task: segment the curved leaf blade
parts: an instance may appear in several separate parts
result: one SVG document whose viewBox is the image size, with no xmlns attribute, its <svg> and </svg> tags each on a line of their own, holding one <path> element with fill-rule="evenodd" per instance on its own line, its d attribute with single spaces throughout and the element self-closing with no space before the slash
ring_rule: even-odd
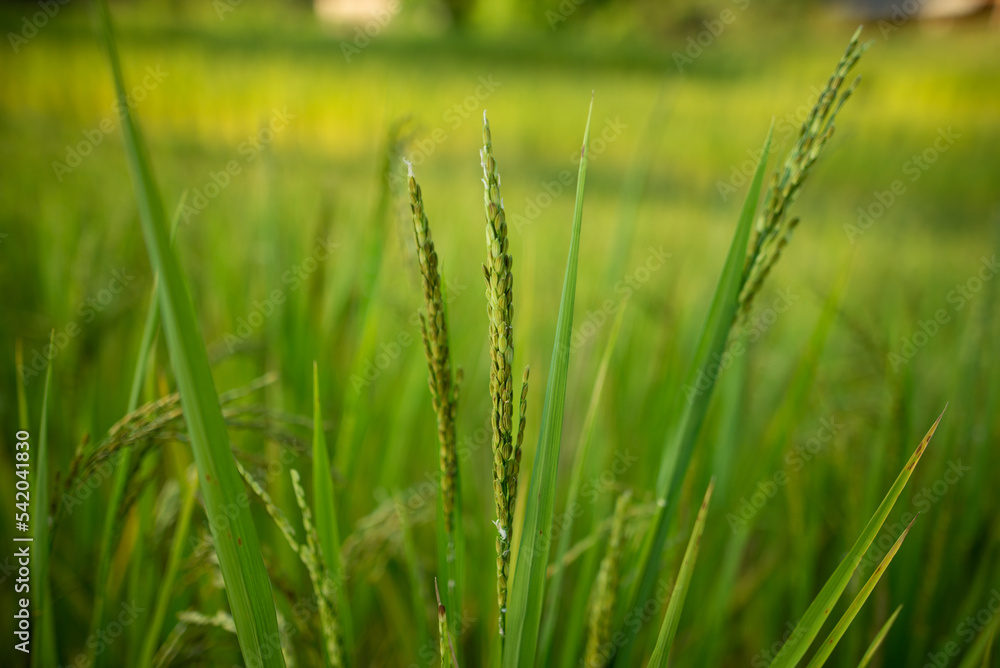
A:
<svg viewBox="0 0 1000 668">
<path fill-rule="evenodd" d="M 97 2 L 98 23 L 110 62 L 129 169 L 135 191 L 145 241 L 152 265 L 160 278 L 159 297 L 163 328 L 179 392 L 194 457 L 199 473 L 203 499 L 241 650 L 248 665 L 256 667 L 284 666 L 272 592 L 249 507 L 239 502 L 247 494 L 231 453 L 228 435 L 209 366 L 207 354 L 179 262 L 171 250 L 162 201 L 154 179 L 144 143 L 127 101 L 124 81 L 106 0 Z"/>
<path fill-rule="evenodd" d="M 808 664 L 807 668 L 821 668 L 824 664 L 858 613 L 877 583 L 885 572 L 889 564 L 901 546 L 916 518 L 914 518 L 895 542 L 851 604 L 842 616 L 838 623 Z"/>
<path fill-rule="evenodd" d="M 801 660 L 828 617 L 832 608 L 839 599 L 868 548 L 876 537 L 925 450 L 943 416 L 943 412 L 933 424 L 912 455 L 858 539 L 811 604 L 772 663 L 772 668 L 791 668 Z"/>
<path fill-rule="evenodd" d="M 899 605 L 873 639 L 858 665 L 858 668 L 867 668 L 872 659 L 884 640 L 885 637 L 900 613 L 903 605 Z"/>
<path fill-rule="evenodd" d="M 700 336 L 698 348 L 672 411 L 671 428 L 666 437 L 657 480 L 656 493 L 659 502 L 638 561 L 639 575 L 628 597 L 628 610 L 638 602 L 649 598 L 658 575 L 659 558 L 663 551 L 679 493 L 705 416 L 707 412 L 717 377 L 705 371 L 724 353 L 733 320 L 737 313 L 739 294 L 750 235 L 756 212 L 769 154 L 773 130 L 773 123 L 764 144 L 763 149 L 741 211 L 736 230 Z M 628 666 L 636 635 L 632 634 L 617 655 L 616 662 Z M 708 381 L 699 387 L 701 377 Z"/>
</svg>

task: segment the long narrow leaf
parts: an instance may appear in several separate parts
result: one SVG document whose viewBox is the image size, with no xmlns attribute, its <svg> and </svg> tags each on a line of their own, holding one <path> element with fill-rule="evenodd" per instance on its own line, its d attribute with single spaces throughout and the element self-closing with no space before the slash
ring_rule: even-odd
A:
<svg viewBox="0 0 1000 668">
<path fill-rule="evenodd" d="M 858 668 L 867 668 L 872 659 L 884 640 L 885 637 L 899 615 L 902 609 L 900 604 L 879 631 L 873 639 L 858 665 Z"/>
<path fill-rule="evenodd" d="M 819 668 L 823 666 L 835 647 L 857 615 L 899 549 L 916 519 L 915 517 L 898 538 L 861 590 L 856 596 L 833 630 L 812 658 L 807 668 Z"/>
<path fill-rule="evenodd" d="M 640 555 L 639 576 L 628 598 L 628 611 L 638 602 L 649 598 L 658 575 L 659 564 L 672 518 L 676 510 L 676 503 L 712 394 L 717 376 L 711 372 L 711 366 L 721 359 L 738 306 L 738 299 L 751 229 L 754 220 L 770 148 L 773 126 L 769 131 L 740 215 L 736 230 L 702 331 L 698 348 L 675 404 L 669 433 L 664 447 L 655 491 L 660 503 Z M 630 657 L 637 634 L 631 634 L 615 660 L 630 666 Z"/>
<path fill-rule="evenodd" d="M 620 309 L 605 347 L 595 381 L 576 452 L 567 497 L 563 524 L 560 528 L 560 536 L 554 563 L 560 564 L 569 548 L 572 536 L 573 520 L 576 514 L 579 493 L 583 476 L 584 463 L 588 460 L 598 408 L 612 354 L 614 350 L 626 309 L 624 304 Z M 558 568 L 552 576 L 548 593 L 539 654 L 542 663 L 548 665 L 558 608 L 561 601 L 561 586 L 565 568 Z"/>
<path fill-rule="evenodd" d="M 563 422 L 563 416 L 569 361 L 581 226 L 591 118 L 593 107 L 592 98 L 586 124 L 580 162 L 572 233 L 557 322 L 555 339 L 542 413 L 540 434 L 529 486 L 522 532 L 519 540 L 514 568 L 512 590 L 508 602 L 507 633 L 502 660 L 504 668 L 534 665 L 536 648 L 544 596 L 554 510 L 556 478 Z"/>
<path fill-rule="evenodd" d="M 192 448 L 202 486 L 204 503 L 239 642 L 245 661 L 252 666 L 283 666 L 274 603 L 256 532 L 249 509 L 241 506 L 238 500 L 246 491 L 236 469 L 203 341 L 179 263 L 171 251 L 163 206 L 154 180 L 144 144 L 127 102 L 124 80 L 115 42 L 106 0 L 97 2 L 99 25 L 111 64 L 128 164 L 136 194 L 144 237 L 151 262 L 161 280 L 159 297 L 164 329 Z"/>
<path fill-rule="evenodd" d="M 806 652 L 837 602 L 867 550 L 876 537 L 925 450 L 943 416 L 943 411 L 919 444 L 853 547 L 837 568 L 809 607 L 772 663 L 772 668 L 790 668 L 796 665 Z"/>
<path fill-rule="evenodd" d="M 40 421 L 38 448 L 30 459 L 34 472 L 34 484 L 31 489 L 32 507 L 31 514 L 33 546 L 32 551 L 31 589 L 34 593 L 34 604 L 39 627 L 39 632 L 36 651 L 31 652 L 31 666 L 55 666 L 56 659 L 54 621 L 49 575 L 50 537 L 48 518 L 49 509 L 48 466 L 48 416 L 53 370 L 51 361 L 47 367 Z M 54 345 L 55 329 L 50 334 L 50 346 Z"/>
<path fill-rule="evenodd" d="M 709 485 L 697 516 L 678 574 L 661 627 L 658 639 L 649 663 L 649 667 L 666 668 L 670 649 L 678 626 L 686 595 L 696 562 L 714 485 L 714 479 Z"/>
</svg>

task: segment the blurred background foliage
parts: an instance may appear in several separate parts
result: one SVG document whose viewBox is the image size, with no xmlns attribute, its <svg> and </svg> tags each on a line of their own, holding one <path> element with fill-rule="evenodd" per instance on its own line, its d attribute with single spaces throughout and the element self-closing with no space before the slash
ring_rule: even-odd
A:
<svg viewBox="0 0 1000 668">
<path fill-rule="evenodd" d="M 599 456 L 587 471 L 598 482 L 617 452 L 638 452 L 642 464 L 593 487 L 605 502 L 627 486 L 648 503 L 669 405 L 704 317 L 761 140 L 773 120 L 778 163 L 858 22 L 874 43 L 858 69 L 864 80 L 838 120 L 838 131 L 794 208 L 803 221 L 750 321 L 751 350 L 722 381 L 683 498 L 685 504 L 664 572 L 673 572 L 718 449 L 733 444 L 730 483 L 717 490 L 689 600 L 722 601 L 688 608 L 674 649 L 684 665 L 747 663 L 782 637 L 849 546 L 916 442 L 947 401 L 951 406 L 913 484 L 913 493 L 941 479 L 952 461 L 974 462 L 972 475 L 934 498 L 834 661 L 850 666 L 897 603 L 905 610 L 888 638 L 883 666 L 914 665 L 956 635 L 958 620 L 981 609 L 1000 579 L 997 558 L 999 502 L 992 483 L 998 464 L 1000 357 L 996 283 L 979 272 L 997 250 L 1000 207 L 1000 33 L 989 5 L 929 19 L 886 6 L 759 0 L 723 2 L 416 0 L 319 11 L 308 2 L 145 0 L 113 3 L 127 80 L 138 88 L 135 106 L 169 210 L 186 196 L 176 241 L 221 391 L 240 386 L 271 370 L 281 379 L 255 400 L 286 413 L 310 414 L 312 360 L 318 359 L 330 441 L 363 444 L 354 478 L 337 477 L 347 534 L 395 490 L 405 495 L 436 471 L 433 421 L 413 314 L 421 303 L 407 207 L 398 187 L 402 154 L 413 159 L 453 300 L 449 306 L 454 361 L 466 369 L 457 432 L 470 451 L 464 486 L 473 556 L 489 566 L 471 572 L 469 590 L 492 591 L 488 442 L 481 437 L 489 410 L 485 307 L 482 292 L 481 114 L 488 107 L 513 243 L 517 368 L 547 369 L 573 202 L 552 185 L 575 166 L 588 101 L 595 90 L 593 159 L 588 177 L 576 319 L 579 336 L 570 371 L 561 481 L 568 473 L 611 319 L 604 302 L 624 303 L 621 282 L 635 284 L 596 427 Z M 100 438 L 123 414 L 151 278 L 112 103 L 111 81 L 86 3 L 63 4 L 28 38 L 39 3 L 0 4 L 0 312 L 0 410 L 3 489 L 9 489 L 11 439 L 17 419 L 14 342 L 20 339 L 29 369 L 53 330 L 69 333 L 55 355 L 51 469 L 65 477 L 78 442 Z M 394 630 L 425 613 L 410 606 L 413 570 L 399 550 L 387 548 L 373 578 L 352 583 L 359 651 L 376 665 L 404 665 L 419 652 L 419 635 Z M 103 487 L 58 528 L 52 565 L 61 658 L 68 661 L 86 645 Z M 175 442 L 149 455 L 163 464 L 144 477 L 116 559 L 141 573 L 115 576 L 110 590 L 121 599 L 155 581 L 168 541 L 153 537 L 149 563 L 130 561 L 140 523 L 190 458 Z M 735 553 L 727 518 L 831 418 L 843 425 L 817 458 L 753 516 L 749 538 Z M 849 276 L 810 385 L 790 394 L 792 373 L 812 354 L 806 346 L 840 276 Z M 468 599 L 466 649 L 488 647 L 492 598 Z M 213 613 L 224 599 L 206 587 L 191 587 L 175 604 Z M 263 434 L 241 433 L 233 442 L 251 454 L 273 457 L 278 446 Z M 233 642 L 190 646 L 192 663 L 232 657 Z M 532 391 L 524 467 L 530 467 L 543 392 Z M 268 565 L 292 563 L 274 529 L 262 529 Z M 433 572 L 433 528 L 421 525 L 417 572 Z M 161 342 L 150 400 L 173 387 Z M 734 587 L 717 598 L 715 575 L 729 562 L 740 565 Z M 942 308 L 950 320 L 917 347 L 913 335 Z M 32 422 L 41 407 L 42 371 L 26 384 Z M 134 653 L 130 639 L 109 649 L 117 666 Z M 133 276 L 106 304 L 115 270 Z M 656 252 L 670 256 L 661 269 L 639 271 Z M 793 305 L 775 318 L 767 309 L 789 293 Z M 981 277 L 960 308 L 949 296 Z M 274 498 L 292 508 L 287 483 L 275 482 Z M 281 584 L 302 585 L 305 576 L 290 567 Z M 318 242 L 334 244 L 332 255 L 319 259 Z"/>
</svg>

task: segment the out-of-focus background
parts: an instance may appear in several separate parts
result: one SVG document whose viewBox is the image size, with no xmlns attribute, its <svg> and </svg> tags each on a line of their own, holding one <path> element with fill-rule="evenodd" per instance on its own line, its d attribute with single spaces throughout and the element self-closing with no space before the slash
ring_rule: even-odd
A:
<svg viewBox="0 0 1000 668">
<path fill-rule="evenodd" d="M 595 498 L 582 515 L 601 519 L 623 488 L 648 504 L 665 433 L 667 409 L 696 342 L 763 138 L 774 123 L 773 167 L 780 164 L 857 25 L 873 43 L 855 72 L 863 76 L 793 209 L 802 221 L 743 330 L 751 343 L 738 376 L 723 376 L 689 479 L 663 576 L 674 573 L 719 441 L 736 443 L 734 471 L 716 497 L 674 653 L 675 665 L 763 665 L 843 556 L 934 417 L 950 402 L 942 427 L 896 513 L 922 511 L 909 539 L 832 660 L 854 666 L 870 639 L 899 603 L 904 608 L 875 663 L 922 666 L 951 642 L 964 652 L 992 618 L 997 585 L 1000 341 L 996 310 L 1000 235 L 1000 9 L 980 0 L 812 1 L 483 0 L 149 1 L 112 3 L 132 109 L 140 121 L 167 209 L 179 216 L 176 239 L 220 392 L 277 373 L 256 401 L 285 416 L 311 415 L 311 362 L 318 361 L 330 442 L 361 444 L 354 470 L 337 478 L 347 542 L 364 543 L 364 521 L 391 499 L 413 497 L 436 470 L 437 447 L 415 312 L 422 306 L 400 157 L 415 165 L 445 276 L 453 359 L 465 369 L 457 434 L 470 454 L 463 465 L 470 560 L 464 651 L 470 665 L 486 664 L 494 625 L 486 313 L 479 267 L 484 256 L 481 171 L 482 113 L 488 109 L 514 255 L 516 369 L 530 362 L 534 375 L 524 467 L 530 469 L 567 250 L 581 137 L 592 94 L 594 109 L 558 509 L 615 309 L 628 306 L 596 423 L 599 458 L 586 468 Z M 52 577 L 60 662 L 87 659 L 105 479 L 86 494 L 62 487 L 82 439 L 98 441 L 123 415 L 152 278 L 126 165 L 108 65 L 86 2 L 43 0 L 0 4 L 0 416 L 4 491 L 13 481 L 11 446 L 18 416 L 15 350 L 20 345 L 30 423 L 37 425 L 45 370 L 54 365 L 50 420 L 54 505 L 62 505 L 53 545 Z M 391 531 L 363 557 L 352 582 L 359 665 L 426 665 L 421 649 L 432 617 L 433 525 L 432 501 L 403 539 Z M 191 459 L 185 445 L 166 438 L 130 493 L 109 590 L 109 612 L 132 597 L 148 606 L 166 559 L 178 491 L 169 485 Z M 213 665 L 236 660 L 234 639 L 222 629 L 191 627 L 173 665 Z M 188 607 L 212 616 L 226 602 L 203 580 L 194 548 L 162 639 Z M 795 371 L 811 360 L 824 304 L 836 314 L 807 389 L 789 390 Z M 138 624 L 102 649 L 104 665 L 131 665 L 143 637 Z M 268 565 L 295 563 L 263 513 L 259 524 Z M 268 460 L 280 449 L 265 431 L 242 430 L 233 443 Z M 167 353 L 161 344 L 148 400 L 172 389 Z M 277 589 L 307 591 L 302 571 L 276 573 Z M 780 470 L 789 478 L 759 505 L 756 498 Z M 274 498 L 294 509 L 288 481 L 275 480 Z M 299 654 L 305 666 L 317 655 L 306 630 Z M 569 569 L 566 596 L 590 587 Z M 626 451 L 637 458 L 622 471 L 611 462 Z M 161 522 L 141 533 L 142 513 Z M 581 642 L 563 628 L 555 641 Z M 285 428 L 309 435 L 291 416 Z"/>
</svg>

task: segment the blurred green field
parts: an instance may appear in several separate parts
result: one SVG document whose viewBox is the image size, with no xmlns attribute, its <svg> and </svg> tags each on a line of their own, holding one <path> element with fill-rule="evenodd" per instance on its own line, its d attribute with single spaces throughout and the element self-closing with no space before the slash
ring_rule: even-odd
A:
<svg viewBox="0 0 1000 668">
<path fill-rule="evenodd" d="M 569 236 L 579 144 L 592 90 L 595 101 L 557 512 L 611 322 L 607 301 L 629 305 L 596 422 L 595 451 L 574 543 L 631 487 L 639 509 L 650 502 L 671 403 L 700 332 L 761 141 L 774 121 L 777 166 L 855 26 L 816 14 L 778 23 L 747 10 L 683 70 L 674 64 L 698 26 L 651 38 L 574 26 L 550 32 L 441 34 L 415 32 L 405 14 L 347 60 L 353 32 L 320 29 L 305 15 L 218 18 L 207 9 L 174 21 L 116 6 L 125 71 L 168 210 L 184 199 L 176 239 L 220 393 L 274 371 L 279 379 L 244 401 L 282 415 L 311 416 L 313 359 L 318 362 L 329 443 L 359 444 L 361 457 L 348 473 L 334 451 L 342 533 L 360 540 L 359 521 L 393 496 L 414 502 L 411 526 L 356 563 L 349 584 L 359 665 L 434 665 L 434 545 L 433 496 L 421 490 L 437 477 L 436 435 L 415 314 L 423 305 L 397 147 L 414 162 L 447 282 L 453 360 L 464 369 L 458 424 L 468 547 L 463 665 L 489 665 L 496 621 L 489 435 L 489 362 L 482 283 L 481 116 L 488 108 L 515 258 L 515 368 L 533 368 L 524 470 L 531 468 Z M 875 24 L 864 31 L 875 42 L 858 67 L 864 79 L 838 119 L 836 134 L 794 207 L 803 222 L 757 303 L 746 331 L 749 351 L 722 378 L 694 458 L 661 572 L 672 579 L 709 477 L 720 476 L 673 657 L 674 665 L 764 665 L 858 535 L 914 447 L 947 403 L 941 427 L 892 517 L 921 512 L 904 546 L 830 663 L 854 667 L 876 630 L 900 603 L 904 608 L 873 666 L 923 666 L 952 641 L 964 652 L 996 614 L 989 604 L 1000 584 L 996 445 L 1000 434 L 1000 323 L 998 319 L 1000 44 L 995 29 L 975 24 L 944 29 L 907 27 L 884 38 Z M 96 443 L 123 416 L 152 279 L 124 157 L 107 62 L 85 8 L 69 6 L 18 50 L 0 48 L 0 314 L 0 408 L 3 498 L 13 498 L 13 438 L 18 422 L 14 347 L 23 345 L 30 424 L 37 431 L 49 331 L 57 332 L 49 427 L 54 505 L 66 502 L 62 484 L 84 435 Z M 165 567 L 180 478 L 192 457 L 182 437 L 155 441 L 132 488 L 109 586 L 108 613 L 133 600 L 146 609 Z M 51 569 L 60 665 L 86 655 L 107 481 L 63 512 L 56 526 Z M 279 427 L 298 438 L 284 443 L 256 429 L 233 430 L 233 443 L 262 467 L 290 446 L 296 468 L 308 470 L 309 423 L 287 418 Z M 262 511 L 257 524 L 276 590 L 308 593 L 308 579 Z M 191 633 L 175 665 L 229 665 L 240 659 L 235 637 L 216 628 Z M 170 611 L 227 609 L 191 550 Z M 825 305 L 842 277 L 846 285 L 808 390 L 790 389 Z M 142 622 L 107 644 L 103 665 L 134 665 Z M 166 348 L 161 341 L 144 402 L 174 390 Z M 271 494 L 287 512 L 295 502 L 286 475 L 269 478 Z M 564 589 L 567 620 L 580 614 L 568 594 L 589 589 L 571 566 Z M 15 6 L 0 13 L 3 35 L 19 29 L 23 12 Z M 307 630 L 296 648 L 303 666 L 319 655 Z M 641 512 L 626 534 L 636 552 L 643 528 Z M 662 611 L 638 631 L 652 646 Z M 719 471 L 717 453 L 734 448 L 729 474 Z M 641 197 L 631 213 L 629 188 L 638 173 Z M 769 484 L 783 470 L 788 484 Z"/>
</svg>

